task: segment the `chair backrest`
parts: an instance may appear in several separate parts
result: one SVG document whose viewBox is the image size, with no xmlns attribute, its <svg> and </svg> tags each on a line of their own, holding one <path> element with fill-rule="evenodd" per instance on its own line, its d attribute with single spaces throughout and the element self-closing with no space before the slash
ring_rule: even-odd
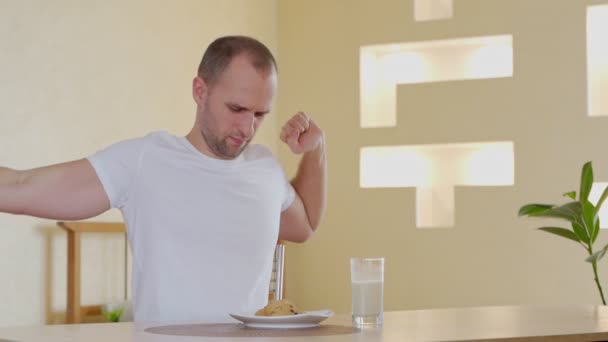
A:
<svg viewBox="0 0 608 342">
<path fill-rule="evenodd" d="M 285 246 L 280 240 L 275 249 L 273 264 L 273 268 L 269 291 L 269 300 L 280 300 L 284 298 L 284 276 L 285 250 Z"/>
<path fill-rule="evenodd" d="M 80 245 L 79 241 L 81 233 L 97 233 L 101 232 L 108 233 L 125 233 L 125 227 L 123 223 L 98 222 L 84 221 L 78 221 L 76 222 L 58 222 L 58 225 L 67 231 L 69 236 L 76 237 L 71 239 L 74 244 Z M 269 286 L 269 300 L 280 300 L 284 298 L 284 281 L 285 246 L 282 241 L 279 241 L 276 246 L 274 255 L 272 276 Z M 102 305 L 93 305 L 85 307 L 81 307 L 80 302 L 80 276 L 73 279 L 74 284 L 68 287 L 67 298 L 78 297 L 75 301 L 68 300 L 68 312 L 79 312 L 75 319 L 68 320 L 71 323 L 80 323 L 80 317 L 88 314 L 99 315 L 102 310 Z M 74 258 L 68 259 L 68 270 L 72 269 L 74 273 L 81 274 L 77 269 L 80 269 L 80 253 L 77 253 Z M 127 297 L 127 280 L 130 274 L 127 274 L 128 266 L 128 257 L 126 237 L 125 238 L 125 303 L 131 304 Z M 126 312 L 126 317 L 132 316 L 130 305 L 127 305 Z"/>
</svg>

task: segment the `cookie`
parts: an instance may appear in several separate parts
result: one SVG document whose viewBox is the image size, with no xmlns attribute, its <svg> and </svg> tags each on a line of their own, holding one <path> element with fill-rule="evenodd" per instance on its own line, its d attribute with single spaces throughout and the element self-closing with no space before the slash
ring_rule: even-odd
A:
<svg viewBox="0 0 608 342">
<path fill-rule="evenodd" d="M 285 299 L 278 301 L 272 301 L 267 305 L 263 308 L 259 310 L 254 314 L 257 316 L 286 316 L 299 314 L 294 304 Z"/>
</svg>

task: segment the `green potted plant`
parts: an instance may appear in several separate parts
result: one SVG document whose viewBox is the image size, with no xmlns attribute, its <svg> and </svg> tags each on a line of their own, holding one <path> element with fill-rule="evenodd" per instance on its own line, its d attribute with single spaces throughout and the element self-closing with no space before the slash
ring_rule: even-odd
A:
<svg viewBox="0 0 608 342">
<path fill-rule="evenodd" d="M 595 281 L 603 304 L 606 305 L 606 303 L 597 270 L 597 263 L 606 253 L 608 245 L 594 252 L 594 244 L 599 234 L 600 226 L 600 220 L 598 214 L 602 205 L 608 196 L 608 186 L 603 192 L 596 206 L 590 202 L 588 198 L 593 184 L 593 171 L 591 162 L 586 162 L 583 167 L 581 173 L 580 188 L 578 194 L 578 201 L 576 191 L 565 192 L 563 196 L 573 200 L 562 205 L 542 204 L 527 204 L 520 208 L 519 212 L 519 216 L 552 218 L 562 220 L 569 223 L 569 227 L 544 226 L 537 229 L 574 241 L 580 244 L 587 251 L 589 255 L 586 259 L 592 266 Z"/>
<path fill-rule="evenodd" d="M 110 322 L 119 322 L 124 310 L 124 307 L 122 303 L 120 304 L 107 304 L 102 306 L 102 313 L 106 319 Z"/>
</svg>

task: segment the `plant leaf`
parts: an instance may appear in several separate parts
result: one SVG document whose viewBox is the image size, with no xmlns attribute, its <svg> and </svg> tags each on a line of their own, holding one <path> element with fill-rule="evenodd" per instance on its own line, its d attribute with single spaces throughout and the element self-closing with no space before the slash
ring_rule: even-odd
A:
<svg viewBox="0 0 608 342">
<path fill-rule="evenodd" d="M 583 206 L 582 214 L 583 218 L 583 225 L 590 239 L 595 235 L 595 230 L 597 218 L 594 214 L 595 212 L 595 207 L 590 201 L 586 201 Z"/>
<path fill-rule="evenodd" d="M 529 216 L 536 217 L 547 217 L 560 219 L 564 219 L 570 222 L 580 222 L 581 219 L 582 209 L 581 203 L 577 201 L 573 201 L 558 207 L 553 207 L 549 209 L 542 211 L 535 211 L 527 215 Z"/>
<path fill-rule="evenodd" d="M 545 211 L 554 207 L 554 205 L 546 204 L 528 204 L 523 206 L 519 209 L 518 216 L 522 216 L 533 215 L 533 214 Z"/>
<path fill-rule="evenodd" d="M 591 244 L 595 243 L 596 240 L 599 234 L 600 228 L 600 221 L 598 218 L 595 222 L 594 233 L 591 237 Z"/>
<path fill-rule="evenodd" d="M 588 196 L 591 190 L 593 182 L 593 171 L 591 161 L 585 163 L 582 170 L 581 177 L 580 185 L 579 200 L 582 204 L 588 200 Z"/>
<path fill-rule="evenodd" d="M 572 226 L 574 233 L 578 236 L 579 240 L 585 243 L 589 243 L 589 237 L 585 228 L 580 223 L 576 222 L 572 222 Z"/>
<path fill-rule="evenodd" d="M 585 259 L 585 261 L 592 263 L 596 263 L 605 255 L 608 248 L 608 244 L 595 253 Z"/>
<path fill-rule="evenodd" d="M 574 200 L 576 200 L 576 191 L 569 191 L 571 192 L 567 192 L 561 195 L 565 196 L 563 197 L 568 197 Z"/>
<path fill-rule="evenodd" d="M 537 229 L 560 236 L 574 241 L 576 242 L 580 242 L 580 240 L 578 236 L 572 231 L 568 229 L 559 227 L 542 227 Z"/>
<path fill-rule="evenodd" d="M 605 249 L 602 249 L 597 252 L 586 258 L 585 261 L 589 262 L 591 263 L 596 262 L 596 263 L 605 255 L 606 251 Z"/>
</svg>

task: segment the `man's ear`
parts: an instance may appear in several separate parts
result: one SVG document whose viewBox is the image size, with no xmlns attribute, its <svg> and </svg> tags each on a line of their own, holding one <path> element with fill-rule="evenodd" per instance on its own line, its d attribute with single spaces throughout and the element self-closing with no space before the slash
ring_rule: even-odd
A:
<svg viewBox="0 0 608 342">
<path fill-rule="evenodd" d="M 198 76 L 193 79 L 192 86 L 192 95 L 195 102 L 200 106 L 204 106 L 205 101 L 208 94 L 208 87 L 206 83 L 201 77 Z"/>
</svg>

